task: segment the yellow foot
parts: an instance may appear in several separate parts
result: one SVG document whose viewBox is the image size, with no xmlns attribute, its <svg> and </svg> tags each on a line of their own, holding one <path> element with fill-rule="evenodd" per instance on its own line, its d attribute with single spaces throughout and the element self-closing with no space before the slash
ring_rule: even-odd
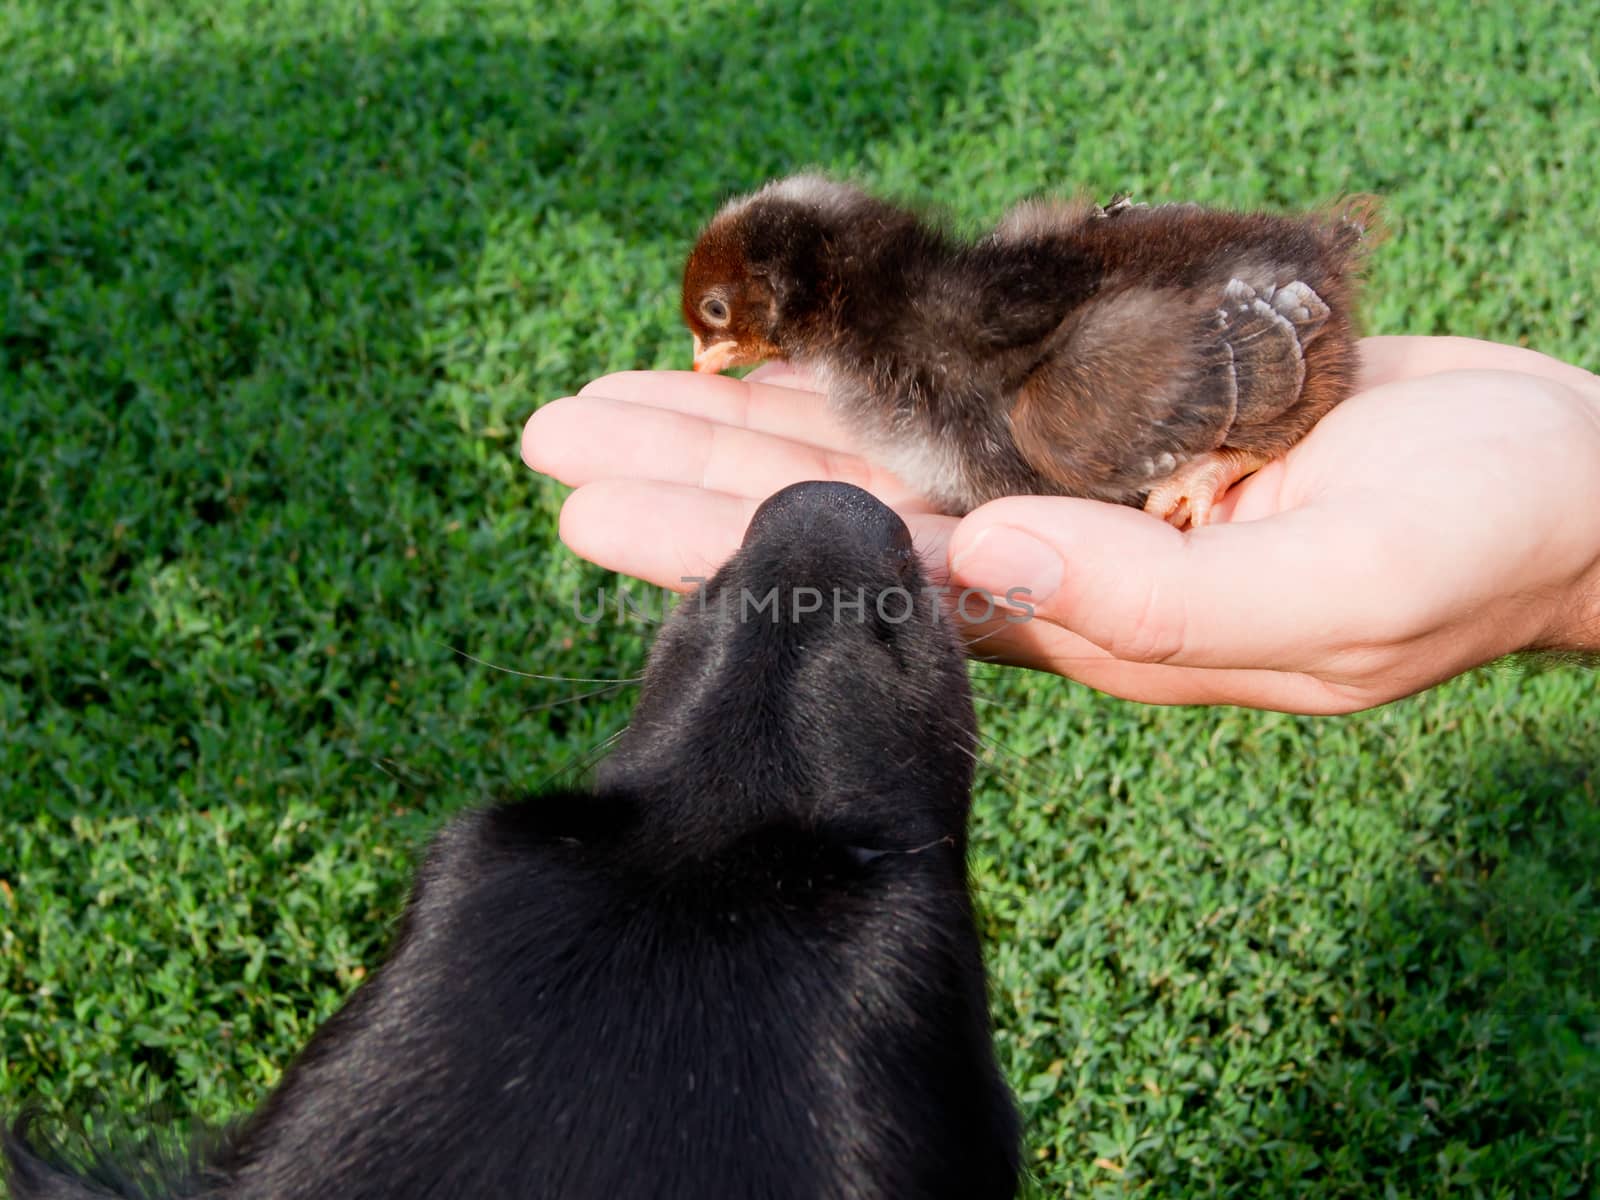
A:
<svg viewBox="0 0 1600 1200">
<path fill-rule="evenodd" d="M 1166 520 L 1177 528 L 1198 528 L 1208 523 L 1215 503 L 1232 484 L 1271 461 L 1268 457 L 1252 451 L 1223 448 L 1190 460 L 1149 493 L 1144 507 L 1145 511 Z"/>
</svg>

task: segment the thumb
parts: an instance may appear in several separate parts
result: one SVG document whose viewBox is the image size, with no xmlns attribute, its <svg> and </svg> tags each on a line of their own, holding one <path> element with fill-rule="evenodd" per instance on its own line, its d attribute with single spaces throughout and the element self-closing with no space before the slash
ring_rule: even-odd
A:
<svg viewBox="0 0 1600 1200">
<path fill-rule="evenodd" d="M 994 501 L 970 513 L 954 531 L 948 550 L 951 582 L 1031 605 L 1034 616 L 1063 627 L 1125 661 L 1216 668 L 1310 669 L 1320 657 L 1325 635 L 1345 623 L 1326 610 L 1339 596 L 1350 595 L 1348 580 L 1341 586 L 1338 547 L 1345 539 L 1307 508 L 1255 521 L 1215 525 L 1184 533 L 1142 512 L 1097 501 L 1064 498 L 1014 497 Z"/>
</svg>

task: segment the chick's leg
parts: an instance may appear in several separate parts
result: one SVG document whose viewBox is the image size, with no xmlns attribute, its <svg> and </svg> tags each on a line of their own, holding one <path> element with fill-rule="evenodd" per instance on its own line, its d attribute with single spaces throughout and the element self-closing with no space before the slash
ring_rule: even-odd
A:
<svg viewBox="0 0 1600 1200">
<path fill-rule="evenodd" d="M 1235 482 L 1266 464 L 1271 458 L 1253 451 L 1223 448 L 1197 457 L 1184 464 L 1175 473 L 1149 493 L 1144 507 L 1145 511 L 1166 520 L 1178 528 L 1198 528 L 1208 523 L 1214 503 Z"/>
</svg>

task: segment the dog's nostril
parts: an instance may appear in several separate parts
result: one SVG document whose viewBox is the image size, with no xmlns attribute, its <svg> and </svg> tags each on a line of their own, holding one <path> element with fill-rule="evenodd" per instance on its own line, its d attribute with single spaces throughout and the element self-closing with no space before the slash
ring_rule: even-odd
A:
<svg viewBox="0 0 1600 1200">
<path fill-rule="evenodd" d="M 861 488 L 840 482 L 808 481 L 787 486 L 764 501 L 754 514 L 744 540 L 746 546 L 759 539 L 814 539 L 821 535 L 847 538 L 858 544 L 904 555 L 912 553 L 912 538 L 902 519 L 889 507 Z"/>
</svg>

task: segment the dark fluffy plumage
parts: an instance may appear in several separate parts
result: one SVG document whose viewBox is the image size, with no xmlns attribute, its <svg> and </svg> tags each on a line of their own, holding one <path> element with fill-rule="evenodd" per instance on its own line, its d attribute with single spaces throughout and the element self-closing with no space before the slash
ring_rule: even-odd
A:
<svg viewBox="0 0 1600 1200">
<path fill-rule="evenodd" d="M 983 972 L 965 872 L 966 831 L 976 730 L 962 655 L 949 628 L 930 607 L 905 525 L 872 496 L 841 484 L 801 484 L 779 493 L 757 512 L 740 552 L 674 615 L 658 638 L 631 725 L 590 793 L 561 792 L 462 815 L 446 828 L 427 855 L 390 957 L 316 1035 L 266 1102 L 200 1164 L 181 1168 L 170 1193 L 139 1170 L 88 1167 L 89 1184 L 18 1129 L 5 1145 L 13 1200 L 63 1200 L 175 1194 L 219 1200 L 343 1200 L 459 1197 L 463 1200 L 1003 1200 L 1016 1190 L 1017 1120 L 992 1054 Z"/>
<path fill-rule="evenodd" d="M 1029 201 L 1013 209 L 992 233 L 974 242 L 958 241 L 906 211 L 845 184 L 808 174 L 781 180 L 727 206 L 704 230 L 685 267 L 682 310 L 696 338 L 696 369 L 709 370 L 781 356 L 811 369 L 871 454 L 946 511 L 961 514 L 990 499 L 1009 494 L 1066 494 L 1148 506 L 1164 516 L 1203 523 L 1211 500 L 1237 477 L 1286 451 L 1353 388 L 1356 378 L 1355 273 L 1369 238 L 1376 208 L 1363 197 L 1327 213 L 1298 217 L 1222 212 L 1198 207 Z"/>
</svg>

